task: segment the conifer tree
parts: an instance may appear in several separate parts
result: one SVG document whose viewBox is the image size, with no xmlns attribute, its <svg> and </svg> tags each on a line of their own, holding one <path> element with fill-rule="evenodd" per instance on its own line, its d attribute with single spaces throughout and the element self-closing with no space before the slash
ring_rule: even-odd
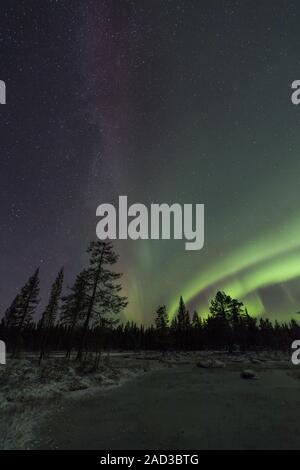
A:
<svg viewBox="0 0 300 470">
<path fill-rule="evenodd" d="M 73 344 L 75 333 L 79 326 L 81 324 L 88 306 L 87 285 L 87 273 L 84 269 L 76 278 L 74 285 L 70 288 L 70 292 L 67 296 L 63 297 L 63 303 L 61 311 L 61 325 L 67 329 L 67 358 L 70 358 L 73 347 Z"/>
<path fill-rule="evenodd" d="M 59 307 L 59 302 L 62 290 L 64 275 L 63 267 L 59 272 L 51 288 L 49 300 L 48 304 L 42 316 L 41 323 L 41 343 L 39 363 L 40 364 L 46 353 L 47 343 L 50 332 L 50 329 L 54 326 L 56 319 Z"/>
<path fill-rule="evenodd" d="M 21 298 L 20 294 L 17 294 L 10 306 L 9 306 L 5 312 L 4 317 L 4 323 L 7 328 L 14 328 L 16 325 L 19 309 L 21 302 Z"/>
<path fill-rule="evenodd" d="M 201 327 L 201 320 L 199 316 L 197 311 L 194 311 L 191 324 L 193 328 L 198 329 L 202 328 Z"/>
<path fill-rule="evenodd" d="M 175 337 L 175 342 L 177 347 L 184 348 L 186 347 L 189 340 L 190 327 L 191 325 L 189 313 L 181 295 L 179 302 L 178 311 L 176 317 L 172 320 L 171 327 L 173 333 Z"/>
<path fill-rule="evenodd" d="M 169 321 L 167 312 L 165 304 L 161 306 L 160 305 L 156 311 L 155 324 L 157 330 L 160 331 L 165 330 L 168 326 Z"/>
<path fill-rule="evenodd" d="M 179 302 L 178 313 L 177 315 L 178 325 L 182 330 L 186 328 L 186 326 L 190 323 L 189 316 L 184 303 L 182 296 L 181 295 Z"/>
<path fill-rule="evenodd" d="M 92 321 L 96 323 L 105 315 L 113 313 L 118 314 L 127 304 L 127 298 L 120 295 L 121 285 L 116 283 L 122 275 L 111 270 L 112 266 L 118 262 L 118 256 L 114 251 L 111 242 L 103 241 L 91 242 L 87 251 L 90 256 L 89 266 L 86 271 L 87 273 L 87 283 L 89 300 L 81 335 L 77 357 L 78 360 L 82 360 L 83 353 L 87 345 L 87 338 L 90 325 Z"/>
<path fill-rule="evenodd" d="M 32 275 L 16 297 L 11 305 L 7 310 L 5 314 L 6 324 L 12 327 L 14 331 L 14 335 L 13 356 L 16 356 L 19 352 L 22 335 L 25 329 L 32 323 L 34 314 L 39 300 L 38 298 L 39 294 L 39 269 L 37 269 L 33 275 Z"/>
<path fill-rule="evenodd" d="M 230 311 L 232 299 L 224 292 L 218 291 L 214 299 L 211 300 L 209 309 L 211 314 L 211 318 L 209 319 L 210 329 L 213 334 L 216 343 L 215 345 L 219 347 L 225 346 L 229 349 L 233 348 L 232 347 L 232 332 L 230 322 Z"/>
<path fill-rule="evenodd" d="M 167 312 L 166 307 L 165 305 L 160 305 L 156 311 L 155 321 L 156 331 L 157 329 L 158 343 L 160 348 L 164 350 L 165 349 L 167 345 L 167 341 L 168 329 L 169 320 Z"/>
<path fill-rule="evenodd" d="M 190 337 L 191 347 L 194 349 L 199 349 L 200 345 L 201 347 L 203 346 L 202 341 L 202 323 L 201 319 L 198 314 L 197 311 L 194 311 L 191 323 L 191 333 Z"/>
</svg>

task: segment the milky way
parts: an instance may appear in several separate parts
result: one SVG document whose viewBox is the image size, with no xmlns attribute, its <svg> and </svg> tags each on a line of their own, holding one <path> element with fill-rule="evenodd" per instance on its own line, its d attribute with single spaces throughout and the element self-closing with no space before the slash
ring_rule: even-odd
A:
<svg viewBox="0 0 300 470">
<path fill-rule="evenodd" d="M 243 300 L 251 313 L 284 319 L 300 311 L 300 216 L 299 212 L 300 148 L 300 108 L 290 103 L 291 83 L 300 77 L 299 2 L 260 2 L 176 0 L 130 1 L 76 1 L 71 9 L 68 2 L 29 2 L 1 1 L 1 77 L 7 84 L 7 104 L 0 109 L 1 164 L 0 184 L 1 190 L 1 305 L 4 309 L 31 272 L 40 264 L 44 295 L 60 266 L 65 265 L 69 285 L 86 261 L 85 250 L 88 241 L 95 236 L 97 205 L 106 202 L 117 204 L 118 195 L 127 195 L 130 203 L 205 203 L 205 246 L 200 252 L 185 252 L 180 241 L 118 241 L 115 246 L 120 255 L 119 267 L 124 273 L 124 290 L 130 299 L 125 318 L 150 323 L 156 306 L 164 302 L 172 316 L 181 294 L 191 310 L 196 309 L 203 315 L 207 313 L 209 300 L 219 288 Z"/>
</svg>

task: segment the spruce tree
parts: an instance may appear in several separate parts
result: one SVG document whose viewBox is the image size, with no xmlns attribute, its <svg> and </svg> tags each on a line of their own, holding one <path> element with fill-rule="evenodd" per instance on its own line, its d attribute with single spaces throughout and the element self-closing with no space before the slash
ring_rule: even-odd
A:
<svg viewBox="0 0 300 470">
<path fill-rule="evenodd" d="M 70 358 L 73 347 L 74 337 L 76 332 L 84 317 L 87 310 L 89 299 L 87 295 L 87 273 L 84 269 L 76 278 L 74 285 L 70 289 L 70 293 L 62 299 L 63 303 L 61 311 L 61 325 L 67 329 L 67 358 Z"/>
<path fill-rule="evenodd" d="M 210 331 L 213 335 L 215 340 L 215 346 L 220 347 L 226 346 L 228 349 L 232 350 L 232 332 L 230 322 L 230 310 L 232 301 L 231 297 L 224 292 L 218 291 L 214 299 L 211 300 L 209 309 L 211 314 L 211 318 L 209 319 L 210 327 Z"/>
<path fill-rule="evenodd" d="M 15 356 L 19 353 L 22 337 L 25 330 L 33 321 L 33 316 L 39 301 L 38 297 L 39 295 L 39 269 L 37 269 L 33 275 L 32 275 L 16 297 L 11 305 L 7 310 L 5 314 L 6 324 L 13 328 L 14 332 L 13 356 Z"/>
<path fill-rule="evenodd" d="M 181 295 L 179 302 L 178 311 L 176 317 L 172 321 L 171 325 L 171 329 L 174 335 L 175 339 L 175 343 L 177 347 L 182 348 L 186 348 L 188 344 L 189 340 L 191 323 L 189 314 Z"/>
<path fill-rule="evenodd" d="M 190 318 L 188 310 L 187 310 L 184 302 L 182 296 L 180 298 L 177 317 L 178 322 L 178 326 L 179 330 L 184 331 L 186 331 L 190 326 Z"/>
<path fill-rule="evenodd" d="M 64 275 L 63 267 L 59 272 L 51 288 L 49 300 L 48 304 L 42 316 L 41 323 L 41 342 L 39 364 L 42 360 L 44 358 L 46 353 L 47 343 L 51 328 L 55 325 L 55 323 L 59 307 L 59 302 L 62 290 Z"/>
<path fill-rule="evenodd" d="M 156 311 L 155 322 L 155 323 L 157 334 L 158 344 L 160 348 L 164 350 L 166 347 L 168 331 L 168 326 L 169 320 L 165 304 L 161 306 L 160 305 Z"/>
<path fill-rule="evenodd" d="M 7 328 L 11 328 L 13 329 L 16 325 L 19 312 L 19 308 L 21 303 L 21 295 L 17 294 L 10 306 L 9 306 L 5 312 L 4 317 L 4 323 Z"/>
<path fill-rule="evenodd" d="M 83 353 L 87 346 L 87 341 L 88 333 L 91 322 L 97 323 L 103 316 L 111 313 L 116 314 L 120 313 L 122 309 L 126 307 L 127 303 L 127 298 L 120 295 L 121 285 L 115 282 L 121 278 L 122 274 L 111 271 L 111 267 L 116 264 L 118 260 L 118 256 L 113 249 L 112 243 L 100 240 L 91 243 L 87 251 L 90 256 L 89 266 L 86 271 L 87 273 L 87 283 L 89 300 L 81 335 L 77 357 L 78 360 L 82 360 Z"/>
<path fill-rule="evenodd" d="M 194 311 L 191 324 L 194 329 L 200 329 L 201 327 L 201 320 L 199 316 L 197 311 Z"/>
<path fill-rule="evenodd" d="M 191 341 L 191 345 L 193 349 L 199 349 L 200 345 L 202 346 L 202 322 L 197 312 L 198 311 L 194 311 L 192 318 L 191 325 L 191 333 L 190 337 Z"/>
<path fill-rule="evenodd" d="M 165 304 L 161 306 L 160 305 L 156 311 L 155 324 L 157 330 L 160 331 L 165 330 L 168 326 L 169 321 L 167 312 Z"/>
</svg>

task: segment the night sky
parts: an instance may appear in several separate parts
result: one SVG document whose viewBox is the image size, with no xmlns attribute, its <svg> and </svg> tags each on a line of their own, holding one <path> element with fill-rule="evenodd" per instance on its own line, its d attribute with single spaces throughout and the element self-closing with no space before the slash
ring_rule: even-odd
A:
<svg viewBox="0 0 300 470">
<path fill-rule="evenodd" d="M 118 195 L 127 195 L 130 203 L 205 203 L 205 245 L 201 251 L 185 251 L 183 241 L 118 241 L 115 246 L 120 255 L 119 269 L 124 273 L 123 286 L 130 303 L 125 313 L 126 318 L 149 323 L 158 304 L 165 303 L 172 314 L 181 294 L 191 310 L 197 308 L 204 316 L 210 299 L 219 288 L 245 301 L 250 314 L 286 319 L 300 310 L 300 108 L 291 103 L 291 82 L 300 78 L 300 1 L 144 0 L 42 0 L 0 0 L 0 77 L 7 85 L 7 104 L 0 107 L 1 265 L 0 304 L 2 313 L 36 267 L 40 266 L 43 299 L 60 266 L 65 267 L 68 286 L 87 261 L 85 251 L 89 241 L 95 238 L 97 205 L 106 202 L 117 204 Z"/>
</svg>

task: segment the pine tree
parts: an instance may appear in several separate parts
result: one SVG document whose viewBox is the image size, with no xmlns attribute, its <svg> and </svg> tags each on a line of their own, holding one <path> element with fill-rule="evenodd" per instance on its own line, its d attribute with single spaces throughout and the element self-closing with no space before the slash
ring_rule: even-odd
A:
<svg viewBox="0 0 300 470">
<path fill-rule="evenodd" d="M 211 300 L 209 309 L 211 314 L 216 317 L 224 318 L 229 319 L 230 315 L 230 309 L 232 304 L 232 300 L 230 296 L 229 296 L 224 292 L 218 291 L 214 299 Z"/>
<path fill-rule="evenodd" d="M 5 312 L 4 317 L 4 323 L 7 328 L 13 328 L 16 326 L 19 310 L 21 303 L 21 295 L 17 294 L 12 303 L 7 309 Z"/>
<path fill-rule="evenodd" d="M 265 318 L 266 319 L 261 318 L 259 322 L 259 326 L 261 339 L 264 346 L 268 348 L 272 347 L 272 343 L 274 332 L 273 326 L 269 319 Z"/>
<path fill-rule="evenodd" d="M 251 317 L 248 313 L 246 308 L 245 310 L 245 314 L 242 318 L 242 322 L 246 325 L 246 328 L 244 328 L 246 331 L 246 343 L 244 349 L 248 348 L 252 348 L 258 352 L 259 340 L 259 330 L 257 326 L 257 318 Z"/>
<path fill-rule="evenodd" d="M 157 329 L 158 344 L 160 348 L 164 350 L 166 348 L 167 344 L 168 326 L 169 320 L 167 312 L 166 307 L 165 305 L 160 305 L 156 311 L 155 321 L 156 331 Z"/>
<path fill-rule="evenodd" d="M 25 329 L 32 323 L 34 314 L 39 300 L 38 298 L 39 294 L 39 269 L 37 269 L 21 290 L 20 294 L 18 294 L 11 305 L 7 310 L 5 314 L 6 324 L 13 328 L 14 334 L 13 356 L 16 356 L 19 352 L 22 335 Z"/>
<path fill-rule="evenodd" d="M 201 320 L 197 312 L 198 311 L 194 311 L 192 319 L 192 323 L 191 323 L 193 328 L 196 329 L 200 329 L 201 327 Z"/>
<path fill-rule="evenodd" d="M 242 302 L 238 300 L 233 298 L 234 299 L 231 299 L 229 307 L 229 315 L 232 325 L 238 325 L 240 321 L 240 320 L 244 313 L 243 304 Z"/>
<path fill-rule="evenodd" d="M 218 291 L 214 299 L 210 303 L 210 308 L 211 318 L 209 319 L 210 329 L 210 333 L 213 333 L 214 338 L 215 342 L 215 346 L 219 346 L 221 347 L 226 345 L 228 349 L 232 349 L 232 332 L 230 322 L 230 311 L 232 299 L 224 292 Z"/>
<path fill-rule="evenodd" d="M 200 345 L 203 346 L 202 335 L 202 322 L 197 312 L 198 311 L 194 311 L 191 324 L 192 331 L 191 332 L 191 345 L 193 349 L 199 349 Z"/>
<path fill-rule="evenodd" d="M 229 343 L 229 351 L 232 352 L 238 343 L 240 339 L 244 336 L 245 324 L 245 317 L 244 306 L 242 302 L 238 300 L 233 298 L 230 302 L 229 309 L 227 316 L 231 327 Z"/>
<path fill-rule="evenodd" d="M 161 306 L 160 305 L 156 311 L 155 324 L 157 330 L 160 331 L 165 330 L 168 326 L 169 321 L 167 312 L 165 304 Z"/>
<path fill-rule="evenodd" d="M 172 321 L 171 325 L 171 329 L 175 338 L 175 342 L 176 346 L 180 348 L 184 348 L 188 345 L 190 333 L 190 329 L 191 325 L 189 313 L 184 303 L 182 296 L 181 295 L 179 302 L 178 311 L 176 317 Z"/>
<path fill-rule="evenodd" d="M 45 356 L 50 329 L 54 326 L 56 319 L 58 311 L 59 306 L 59 302 L 62 290 L 64 275 L 63 267 L 59 272 L 51 288 L 49 300 L 48 304 L 42 316 L 41 323 L 41 336 L 42 334 L 41 343 L 40 353 L 39 364 Z"/>
<path fill-rule="evenodd" d="M 89 300 L 78 351 L 77 359 L 82 360 L 84 350 L 86 350 L 89 327 L 92 321 L 96 323 L 100 319 L 105 315 L 113 313 L 118 314 L 127 304 L 127 298 L 120 296 L 121 285 L 115 282 L 121 278 L 122 274 L 111 271 L 111 266 L 118 262 L 118 256 L 114 251 L 111 242 L 101 241 L 91 242 L 87 251 L 90 255 L 90 259 L 89 268 L 86 270 L 87 274 L 87 280 Z"/>
<path fill-rule="evenodd" d="M 186 331 L 190 326 L 190 318 L 188 310 L 187 310 L 182 297 L 181 295 L 179 303 L 177 318 L 179 331 L 180 330 L 182 331 Z"/>
<path fill-rule="evenodd" d="M 67 358 L 70 358 L 73 346 L 74 336 L 77 328 L 81 324 L 88 306 L 87 287 L 87 273 L 84 269 L 76 278 L 74 285 L 70 289 L 71 293 L 64 297 L 63 298 L 63 303 L 61 311 L 61 325 L 67 329 Z"/>
<path fill-rule="evenodd" d="M 3 320 L 4 331 L 6 332 L 6 342 L 10 350 L 15 351 L 16 340 L 17 332 L 17 320 L 20 306 L 21 302 L 21 298 L 20 294 L 17 294 L 12 303 L 5 312 Z"/>
</svg>

